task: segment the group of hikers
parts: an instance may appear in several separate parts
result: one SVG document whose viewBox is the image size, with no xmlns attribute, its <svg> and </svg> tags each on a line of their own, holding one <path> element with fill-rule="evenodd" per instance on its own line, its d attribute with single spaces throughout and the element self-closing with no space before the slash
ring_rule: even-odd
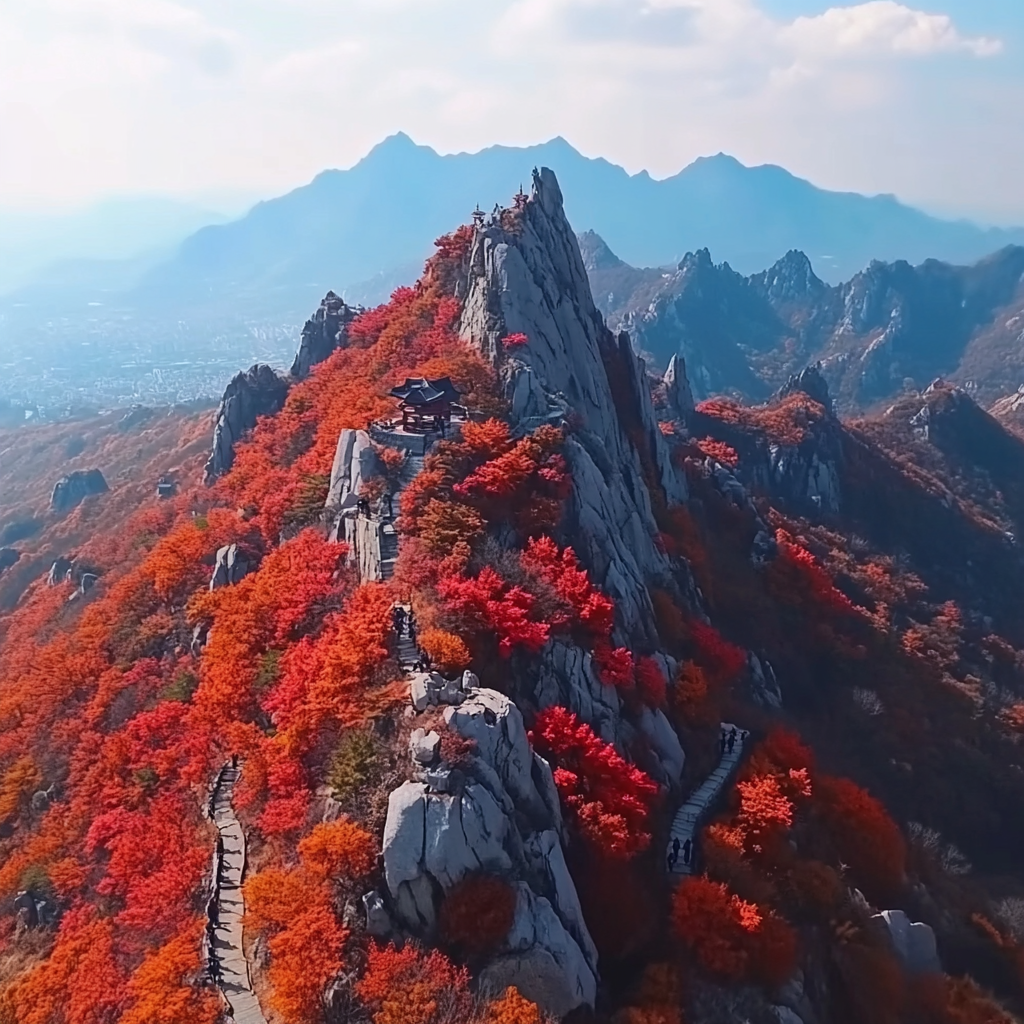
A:
<svg viewBox="0 0 1024 1024">
<path fill-rule="evenodd" d="M 208 951 L 207 970 L 210 981 L 215 985 L 221 985 L 223 978 L 223 974 L 215 943 L 216 932 L 220 925 L 219 916 L 219 906 L 221 887 L 226 883 L 224 854 L 225 850 L 223 838 L 219 833 L 216 842 L 216 852 L 215 861 L 216 869 L 213 892 L 207 906 L 206 934 Z M 214 820 L 217 798 L 223 779 L 226 765 L 218 776 L 210 796 L 208 808 L 210 820 Z M 238 771 L 238 754 L 233 754 L 231 760 L 231 770 Z"/>
<path fill-rule="evenodd" d="M 385 492 L 380 498 L 378 504 L 378 515 L 390 519 L 394 517 L 393 496 L 391 492 Z M 364 518 L 372 518 L 372 511 L 370 501 L 366 498 L 358 498 L 356 505 L 356 510 L 358 515 Z"/>
<path fill-rule="evenodd" d="M 688 838 L 682 843 L 678 837 L 674 837 L 667 860 L 668 871 L 672 873 L 680 861 L 685 865 L 691 865 L 695 850 L 692 838 Z M 738 743 L 742 746 L 750 735 L 748 730 L 738 730 L 734 725 L 727 729 L 723 727 L 720 731 L 719 744 L 720 757 L 733 754 Z"/>
<path fill-rule="evenodd" d="M 721 755 L 729 754 L 733 753 L 735 746 L 738 740 L 741 744 L 749 737 L 749 732 L 745 730 L 739 732 L 734 725 L 728 730 L 722 729 L 720 735 L 720 739 L 719 743 Z"/>
<path fill-rule="evenodd" d="M 681 856 L 683 864 L 690 865 L 693 851 L 693 844 L 692 839 L 688 838 L 681 844 L 679 838 L 677 837 L 673 839 L 671 850 L 668 857 L 668 867 L 670 872 L 674 871 L 675 867 Z"/>
<path fill-rule="evenodd" d="M 396 604 L 392 610 L 392 621 L 394 630 L 399 639 L 406 635 L 415 646 L 417 635 L 417 624 L 414 611 L 410 608 L 407 612 L 404 607 Z M 432 663 L 430 656 L 424 651 L 420 651 L 417 646 L 418 657 L 412 666 L 412 671 L 425 672 L 431 671 Z"/>
</svg>

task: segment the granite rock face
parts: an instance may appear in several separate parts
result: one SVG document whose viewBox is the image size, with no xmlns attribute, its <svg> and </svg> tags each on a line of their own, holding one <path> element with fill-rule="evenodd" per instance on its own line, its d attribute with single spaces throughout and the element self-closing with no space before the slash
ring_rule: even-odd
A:
<svg viewBox="0 0 1024 1024">
<path fill-rule="evenodd" d="M 65 513 L 76 507 L 89 496 L 106 493 L 109 489 L 102 472 L 98 469 L 75 471 L 62 478 L 54 486 L 51 497 L 50 506 L 55 513 Z"/>
<path fill-rule="evenodd" d="M 649 584 L 676 589 L 671 562 L 658 548 L 651 498 L 645 482 L 645 465 L 670 502 L 686 499 L 686 481 L 673 467 L 655 415 L 643 361 L 635 356 L 627 335 L 613 336 L 595 307 L 578 242 L 565 217 L 559 185 L 550 169 L 535 172 L 531 198 L 509 215 L 518 218 L 516 230 L 505 230 L 500 216 L 476 227 L 466 280 L 460 291 L 466 297 L 458 333 L 496 364 L 514 423 L 523 432 L 546 422 L 572 426 L 565 450 L 573 482 L 565 527 L 594 581 L 616 600 L 620 637 L 656 646 Z M 507 350 L 501 339 L 520 332 L 528 343 Z M 626 420 L 635 427 L 627 435 Z"/>
<path fill-rule="evenodd" d="M 504 876 L 517 891 L 516 922 L 492 966 L 490 978 L 514 978 L 506 984 L 534 984 L 530 990 L 549 1011 L 562 1014 L 584 1003 L 592 1005 L 596 994 L 597 956 L 562 849 L 563 826 L 560 803 L 549 764 L 532 750 L 517 706 L 499 692 L 477 687 L 471 674 L 438 689 L 457 691 L 461 699 L 444 707 L 444 726 L 473 743 L 473 752 L 460 759 L 458 768 L 445 764 L 439 737 L 416 728 L 409 744 L 417 779 L 402 785 L 390 795 L 382 849 L 387 893 L 393 920 L 408 931 L 429 937 L 435 930 L 442 895 L 471 873 L 482 872 Z M 414 677 L 411 695 L 415 708 L 426 709 L 427 705 Z"/>
<path fill-rule="evenodd" d="M 347 327 L 360 311 L 349 306 L 333 291 L 329 291 L 314 314 L 303 327 L 299 347 L 291 368 L 291 376 L 299 380 L 308 376 L 312 368 L 325 360 L 338 348 L 347 347 Z"/>
<path fill-rule="evenodd" d="M 252 429 L 260 416 L 277 414 L 283 406 L 288 393 L 288 384 L 268 364 L 256 364 L 246 371 L 236 375 L 227 386 L 216 416 L 212 452 L 205 466 L 204 479 L 208 485 L 230 469 L 233 463 L 236 444 L 246 432 Z"/>
<path fill-rule="evenodd" d="M 833 403 L 828 384 L 822 373 L 821 363 L 816 363 L 791 376 L 775 395 L 776 400 L 781 400 L 795 393 L 803 393 L 822 406 L 829 415 L 833 415 Z"/>
<path fill-rule="evenodd" d="M 346 428 L 340 433 L 332 467 L 329 491 L 324 505 L 329 509 L 339 509 L 353 502 L 359 495 L 365 482 L 380 473 L 382 466 L 367 431 Z"/>
<path fill-rule="evenodd" d="M 668 410 L 673 420 L 685 421 L 695 409 L 694 397 L 688 377 L 684 358 L 678 352 L 671 356 L 664 377 Z"/>
<path fill-rule="evenodd" d="M 893 948 L 909 973 L 938 973 L 942 971 L 942 966 L 938 955 L 934 930 L 928 925 L 921 922 L 911 922 L 903 910 L 887 910 L 874 916 L 873 920 L 886 929 Z"/>
<path fill-rule="evenodd" d="M 235 543 L 220 548 L 217 552 L 214 571 L 209 586 L 210 591 L 237 584 L 251 571 L 251 567 L 245 555 Z"/>
</svg>

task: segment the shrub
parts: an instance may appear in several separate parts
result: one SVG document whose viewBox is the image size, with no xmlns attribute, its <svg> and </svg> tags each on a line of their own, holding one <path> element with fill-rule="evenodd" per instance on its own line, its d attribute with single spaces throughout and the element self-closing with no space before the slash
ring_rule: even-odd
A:
<svg viewBox="0 0 1024 1024">
<path fill-rule="evenodd" d="M 337 798 L 341 800 L 348 799 L 371 780 L 378 755 L 378 744 L 371 732 L 360 730 L 353 730 L 344 735 L 330 762 L 326 780 Z"/>
<path fill-rule="evenodd" d="M 512 927 L 516 905 L 516 890 L 503 879 L 485 874 L 470 874 L 457 883 L 446 895 L 440 911 L 440 930 L 445 942 L 463 954 L 484 955 L 492 953 L 500 947 Z"/>
<path fill-rule="evenodd" d="M 469 666 L 471 659 L 469 649 L 461 638 L 451 633 L 437 629 L 424 630 L 418 639 L 419 645 L 429 656 L 433 664 L 442 672 L 460 672 Z"/>
</svg>

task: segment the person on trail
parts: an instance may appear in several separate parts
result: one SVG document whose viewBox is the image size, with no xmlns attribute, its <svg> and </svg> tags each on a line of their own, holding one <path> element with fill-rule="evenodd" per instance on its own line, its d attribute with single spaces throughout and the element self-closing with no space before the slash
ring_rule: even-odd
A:
<svg viewBox="0 0 1024 1024">
<path fill-rule="evenodd" d="M 691 839 L 688 838 L 684 844 L 683 843 L 682 852 L 683 860 L 684 864 L 689 865 L 691 860 L 693 844 Z"/>
<path fill-rule="evenodd" d="M 670 852 L 667 858 L 667 869 L 670 874 L 674 872 L 676 861 L 676 857 L 674 853 Z"/>
<path fill-rule="evenodd" d="M 421 662 L 423 666 L 423 671 L 429 672 L 431 668 L 431 660 L 429 654 L 424 651 L 421 657 Z"/>
<path fill-rule="evenodd" d="M 238 766 L 238 754 L 233 752 L 231 760 L 232 765 L 232 769 L 237 770 Z"/>
<path fill-rule="evenodd" d="M 736 733 L 734 729 L 728 736 L 727 748 L 728 753 L 732 754 L 735 746 L 736 738 Z"/>
<path fill-rule="evenodd" d="M 678 837 L 674 837 L 672 844 L 672 854 L 673 864 L 677 863 L 680 853 L 680 842 Z"/>
<path fill-rule="evenodd" d="M 403 632 L 405 624 L 405 614 L 404 609 L 396 605 L 393 609 L 392 615 L 393 617 L 393 626 L 397 635 L 401 636 Z"/>
<path fill-rule="evenodd" d="M 723 755 L 725 754 L 727 742 L 727 734 L 723 729 L 720 734 L 720 754 Z"/>
</svg>

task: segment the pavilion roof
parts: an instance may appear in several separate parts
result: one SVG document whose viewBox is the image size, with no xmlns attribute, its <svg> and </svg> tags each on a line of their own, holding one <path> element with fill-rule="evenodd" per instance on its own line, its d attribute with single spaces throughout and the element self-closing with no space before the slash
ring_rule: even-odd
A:
<svg viewBox="0 0 1024 1024">
<path fill-rule="evenodd" d="M 426 406 L 440 401 L 457 402 L 461 395 L 452 383 L 450 377 L 445 377 L 433 380 L 422 378 L 406 378 L 405 383 L 390 390 L 390 395 L 411 406 Z"/>
</svg>

